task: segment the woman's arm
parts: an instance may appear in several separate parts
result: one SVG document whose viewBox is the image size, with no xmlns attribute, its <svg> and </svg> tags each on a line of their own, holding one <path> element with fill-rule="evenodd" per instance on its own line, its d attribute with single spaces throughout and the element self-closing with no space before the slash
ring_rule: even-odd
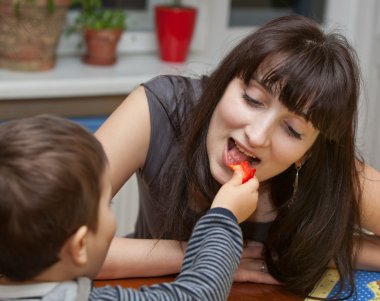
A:
<svg viewBox="0 0 380 301">
<path fill-rule="evenodd" d="M 356 259 L 356 268 L 359 269 L 375 271 L 380 271 L 380 237 L 365 237 L 361 242 L 357 242 L 356 246 L 360 246 L 359 247 Z"/>
<path fill-rule="evenodd" d="M 172 240 L 135 239 L 121 238 L 114 238 L 112 242 L 104 264 L 97 277 L 99 279 L 111 279 L 133 277 L 147 277 L 163 275 L 175 274 L 179 273 L 184 256 L 184 251 L 181 242 Z"/>
<path fill-rule="evenodd" d="M 102 144 L 109 161 L 110 166 L 111 178 L 113 189 L 114 196 L 124 183 L 140 168 L 144 165 L 149 146 L 150 136 L 150 119 L 148 103 L 144 88 L 140 86 L 132 92 L 95 133 L 95 135 Z"/>
<path fill-rule="evenodd" d="M 362 191 L 363 191 L 362 200 L 361 217 L 362 227 L 376 235 L 380 236 L 380 173 L 376 170 L 371 167 L 366 165 L 361 175 Z"/>
<path fill-rule="evenodd" d="M 362 198 L 361 217 L 362 227 L 375 235 L 371 236 L 365 236 L 360 245 L 357 243 L 358 251 L 357 255 L 356 268 L 360 269 L 380 271 L 380 193 L 380 173 L 376 170 L 369 166 L 365 165 L 361 177 L 362 190 L 363 192 Z"/>
<path fill-rule="evenodd" d="M 145 162 L 149 146 L 150 138 L 150 117 L 148 103 L 144 88 L 140 86 L 131 93 L 96 132 L 95 135 L 103 145 L 109 161 L 113 191 L 114 195 L 121 187 L 138 169 L 143 167 Z M 178 273 L 183 259 L 183 251 L 181 250 L 179 242 L 175 241 L 155 240 L 147 240 L 120 238 L 114 238 L 103 267 L 99 275 L 100 278 L 114 278 L 127 277 L 150 276 Z"/>
</svg>

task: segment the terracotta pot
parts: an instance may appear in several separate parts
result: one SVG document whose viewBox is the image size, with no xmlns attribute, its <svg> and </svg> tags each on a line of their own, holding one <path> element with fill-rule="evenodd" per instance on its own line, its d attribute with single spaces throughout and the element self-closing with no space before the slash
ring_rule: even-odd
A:
<svg viewBox="0 0 380 301">
<path fill-rule="evenodd" d="M 194 29 L 197 12 L 196 8 L 188 7 L 155 6 L 155 13 L 156 33 L 159 47 L 160 57 L 163 61 L 174 62 L 184 62 L 187 57 Z"/>
<path fill-rule="evenodd" d="M 83 61 L 88 64 L 99 65 L 111 65 L 115 63 L 117 58 L 116 53 L 118 42 L 123 31 L 122 29 L 116 30 L 100 30 L 84 29 L 84 37 L 86 45 L 86 53 L 84 57 L 83 56 Z"/>
<path fill-rule="evenodd" d="M 56 59 L 56 49 L 63 27 L 68 7 L 72 1 L 68 0 L 55 0 L 55 11 L 52 13 L 48 11 L 46 0 L 39 0 L 27 3 L 24 2 L 20 5 L 19 14 L 16 14 L 14 1 L 10 0 L 0 0 L 0 68 L 24 71 L 39 71 L 48 70 L 54 67 Z"/>
</svg>

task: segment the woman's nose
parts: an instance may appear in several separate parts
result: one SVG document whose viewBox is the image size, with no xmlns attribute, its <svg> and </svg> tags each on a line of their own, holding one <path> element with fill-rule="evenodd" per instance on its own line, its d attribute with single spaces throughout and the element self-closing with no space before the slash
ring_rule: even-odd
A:
<svg viewBox="0 0 380 301">
<path fill-rule="evenodd" d="M 256 120 L 245 127 L 245 133 L 251 146 L 256 147 L 266 147 L 270 145 L 272 128 L 273 128 L 273 124 L 271 120 L 267 120 L 263 119 L 261 120 Z"/>
</svg>

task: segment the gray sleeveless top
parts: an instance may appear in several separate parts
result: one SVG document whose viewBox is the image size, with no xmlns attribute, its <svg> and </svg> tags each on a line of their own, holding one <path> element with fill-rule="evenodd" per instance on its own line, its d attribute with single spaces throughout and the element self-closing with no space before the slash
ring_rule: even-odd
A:
<svg viewBox="0 0 380 301">
<path fill-rule="evenodd" d="M 137 176 L 139 192 L 139 210 L 134 232 L 130 237 L 141 238 L 156 238 L 160 237 L 162 228 L 165 221 L 168 217 L 165 213 L 165 207 L 168 208 L 171 200 L 167 199 L 158 203 L 156 196 L 160 195 L 160 171 L 168 156 L 170 150 L 178 149 L 178 137 L 176 137 L 181 128 L 184 117 L 198 101 L 202 92 L 201 80 L 179 76 L 169 76 L 159 76 L 143 84 L 147 96 L 150 114 L 151 128 L 151 134 L 150 143 L 146 160 L 144 167 L 138 171 Z M 270 224 L 268 223 L 243 223 L 242 227 L 245 238 L 253 239 L 257 241 L 265 241 Z M 184 233 L 174 233 L 168 237 L 163 238 L 179 240 L 187 240 L 189 235 Z"/>
</svg>

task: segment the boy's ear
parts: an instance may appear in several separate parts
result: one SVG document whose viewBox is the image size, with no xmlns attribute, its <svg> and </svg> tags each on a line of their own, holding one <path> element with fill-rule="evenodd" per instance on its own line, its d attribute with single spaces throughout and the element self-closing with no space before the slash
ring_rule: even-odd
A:
<svg viewBox="0 0 380 301">
<path fill-rule="evenodd" d="M 88 247 L 87 245 L 88 239 L 87 240 L 88 232 L 89 231 L 87 226 L 81 226 L 71 237 L 68 243 L 68 250 L 72 259 L 74 263 L 81 266 L 86 264 L 88 261 L 88 255 L 87 251 Z"/>
</svg>

